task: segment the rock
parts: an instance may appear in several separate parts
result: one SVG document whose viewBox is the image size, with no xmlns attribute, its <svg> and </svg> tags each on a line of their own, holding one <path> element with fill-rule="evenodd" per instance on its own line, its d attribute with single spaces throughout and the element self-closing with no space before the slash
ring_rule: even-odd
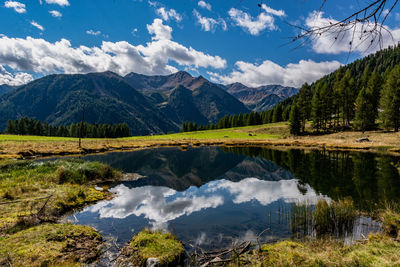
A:
<svg viewBox="0 0 400 267">
<path fill-rule="evenodd" d="M 149 267 L 155 267 L 160 266 L 160 260 L 157 258 L 148 258 L 146 262 L 146 266 Z"/>
<path fill-rule="evenodd" d="M 359 143 L 364 142 L 370 142 L 370 140 L 366 137 L 362 137 L 364 138 L 357 139 L 356 142 L 361 142 Z"/>
</svg>

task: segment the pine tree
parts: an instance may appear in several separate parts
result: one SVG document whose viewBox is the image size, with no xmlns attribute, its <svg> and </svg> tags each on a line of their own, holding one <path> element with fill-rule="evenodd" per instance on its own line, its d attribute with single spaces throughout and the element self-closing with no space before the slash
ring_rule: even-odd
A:
<svg viewBox="0 0 400 267">
<path fill-rule="evenodd" d="M 321 113 L 322 127 L 325 131 L 326 130 L 331 126 L 331 119 L 333 111 L 333 93 L 332 89 L 327 83 L 323 83 L 320 94 L 320 103 Z"/>
<path fill-rule="evenodd" d="M 11 120 L 8 120 L 7 125 L 5 131 L 5 133 L 10 134 L 16 134 L 18 133 L 16 128 L 15 121 Z"/>
<path fill-rule="evenodd" d="M 272 122 L 278 122 L 282 121 L 282 112 L 283 114 L 282 105 L 280 104 L 278 104 L 274 109 L 273 113 Z"/>
<path fill-rule="evenodd" d="M 383 110 L 381 113 L 381 117 L 383 124 L 386 129 L 394 128 L 396 132 L 399 130 L 400 122 L 400 64 L 395 66 L 389 74 L 385 83 L 383 87 L 380 105 Z"/>
<path fill-rule="evenodd" d="M 301 127 L 303 133 L 305 130 L 305 126 L 307 119 L 310 119 L 312 106 L 311 104 L 312 100 L 312 93 L 311 88 L 306 82 L 300 89 L 298 94 L 298 98 L 296 102 L 297 103 L 300 115 Z"/>
<path fill-rule="evenodd" d="M 312 101 L 312 116 L 311 114 L 313 128 L 314 128 L 318 131 L 322 128 L 323 116 L 323 102 L 321 94 L 321 86 L 319 83 L 318 85 L 315 89 Z"/>
<path fill-rule="evenodd" d="M 294 135 L 299 135 L 301 131 L 301 121 L 300 112 L 298 107 L 297 104 L 292 104 L 292 107 L 290 113 L 289 123 L 290 129 L 290 133 Z"/>
<path fill-rule="evenodd" d="M 375 118 L 373 106 L 371 102 L 372 96 L 368 89 L 364 88 L 362 88 L 357 97 L 355 107 L 356 105 L 355 121 L 355 125 L 356 129 L 361 130 L 364 132 L 365 130 L 369 130 L 373 128 L 375 123 Z"/>
<path fill-rule="evenodd" d="M 383 84 L 382 78 L 380 74 L 375 69 L 372 73 L 369 80 L 368 79 L 367 87 L 367 91 L 371 98 L 370 100 L 371 102 L 374 113 L 374 121 L 378 116 L 378 111 L 379 105 L 380 95 L 382 88 L 382 82 Z"/>
<path fill-rule="evenodd" d="M 342 113 L 343 125 L 346 126 L 350 125 L 350 122 L 353 117 L 354 111 L 354 105 L 355 99 L 354 90 L 355 92 L 354 85 L 354 79 L 352 78 L 351 71 L 348 69 L 340 82 L 340 90 L 341 94 L 340 96 L 343 100 L 341 110 L 342 108 Z"/>
</svg>

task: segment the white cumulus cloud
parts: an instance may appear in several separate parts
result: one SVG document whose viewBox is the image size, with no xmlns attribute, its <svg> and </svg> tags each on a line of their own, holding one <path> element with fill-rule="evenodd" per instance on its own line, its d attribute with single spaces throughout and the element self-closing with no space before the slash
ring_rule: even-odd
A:
<svg viewBox="0 0 400 267">
<path fill-rule="evenodd" d="M 211 8 L 211 4 L 208 3 L 202 0 L 198 2 L 198 6 L 202 8 L 204 8 L 210 11 L 211 11 L 212 7 Z"/>
<path fill-rule="evenodd" d="M 337 54 L 350 51 L 354 52 L 358 52 L 365 55 L 375 52 L 380 49 L 392 45 L 397 44 L 400 40 L 400 28 L 392 29 L 385 26 L 386 30 L 382 30 L 382 34 L 381 37 L 369 32 L 375 27 L 371 24 L 366 24 L 358 23 L 355 28 L 355 30 L 343 31 L 339 32 L 335 30 L 328 31 L 312 38 L 312 47 L 315 52 L 329 54 Z M 313 29 L 331 25 L 337 22 L 334 18 L 325 18 L 323 12 L 313 11 L 306 19 L 305 23 L 308 28 Z"/>
<path fill-rule="evenodd" d="M 51 4 L 56 4 L 62 6 L 68 6 L 70 5 L 68 0 L 45 0 L 46 3 Z"/>
<path fill-rule="evenodd" d="M 277 10 L 273 9 L 270 7 L 264 4 L 261 5 L 263 6 L 261 6 L 263 10 L 267 13 L 280 17 L 282 17 L 286 15 L 284 11 L 282 10 Z"/>
<path fill-rule="evenodd" d="M 19 72 L 12 74 L 5 69 L 1 64 L 0 67 L 0 85 L 5 84 L 7 84 L 13 86 L 17 86 L 25 84 L 33 80 L 33 76 L 27 73 Z"/>
<path fill-rule="evenodd" d="M 170 26 L 166 25 L 164 25 L 162 20 L 158 19 L 155 19 L 151 25 L 147 25 L 147 28 L 149 33 L 154 35 L 155 36 L 151 38 L 154 40 L 168 40 L 172 38 L 172 29 Z"/>
<path fill-rule="evenodd" d="M 262 64 L 258 65 L 241 61 L 236 62 L 235 65 L 237 69 L 226 75 L 222 75 L 212 72 L 208 72 L 208 73 L 213 81 L 228 84 L 236 82 L 239 82 L 251 87 L 255 87 L 272 84 L 277 84 L 287 86 L 299 87 L 306 82 L 310 83 L 315 81 L 325 75 L 332 72 L 342 65 L 337 61 L 317 62 L 310 60 L 301 60 L 297 63 L 291 63 L 283 67 L 269 60 L 265 60 Z"/>
<path fill-rule="evenodd" d="M 24 13 L 26 12 L 26 8 L 25 4 L 15 1 L 5 1 L 4 4 L 5 7 L 8 8 L 12 8 L 18 13 Z"/>
<path fill-rule="evenodd" d="M 252 16 L 247 13 L 242 11 L 235 8 L 231 8 L 228 13 L 232 20 L 234 21 L 236 25 L 246 30 L 252 35 L 257 35 L 265 29 L 274 30 L 276 29 L 273 16 L 270 15 L 263 12 L 259 14 L 257 18 L 253 18 Z"/>
<path fill-rule="evenodd" d="M 87 30 L 86 33 L 87 34 L 95 36 L 97 36 L 101 34 L 101 31 L 96 31 L 89 29 L 91 30 Z"/>
<path fill-rule="evenodd" d="M 31 25 L 42 31 L 44 31 L 44 27 L 38 23 L 33 20 L 30 22 Z"/>
<path fill-rule="evenodd" d="M 60 11 L 54 10 L 50 10 L 49 13 L 54 17 L 62 17 L 62 13 L 58 12 Z"/>
<path fill-rule="evenodd" d="M 81 73 L 109 71 L 113 71 L 122 75 L 132 72 L 150 75 L 161 74 L 169 74 L 177 71 L 177 69 L 168 63 L 173 62 L 183 67 L 195 67 L 214 68 L 218 69 L 226 67 L 226 60 L 218 56 L 213 56 L 197 50 L 191 47 L 186 47 L 172 40 L 171 34 L 172 30 L 169 26 L 163 24 L 160 19 L 155 19 L 151 25 L 148 25 L 149 32 L 154 36 L 151 42 L 145 44 L 133 45 L 125 41 L 115 42 L 109 42 L 103 41 L 100 47 L 95 46 L 91 47 L 84 46 L 72 47 L 71 43 L 65 39 L 52 43 L 43 39 L 30 37 L 22 38 L 11 38 L 4 36 L 0 38 L 0 65 L 7 66 L 15 71 L 25 71 L 43 74 L 56 73 Z"/>
<path fill-rule="evenodd" d="M 194 9 L 193 12 L 193 13 L 197 19 L 197 21 L 201 26 L 202 30 L 207 31 L 215 31 L 216 27 L 220 25 L 221 27 L 224 31 L 227 30 L 227 26 L 226 21 L 220 18 L 217 20 L 212 18 L 206 17 L 201 16 L 201 15 L 198 11 Z"/>
<path fill-rule="evenodd" d="M 161 8 L 156 9 L 156 13 L 162 18 L 166 21 L 167 21 L 170 19 L 174 19 L 179 22 L 182 20 L 182 16 L 177 12 L 175 11 L 177 10 L 171 9 L 169 10 L 164 7 L 159 7 Z"/>
<path fill-rule="evenodd" d="M 262 4 L 262 12 L 255 18 L 249 14 L 241 10 L 235 8 L 231 8 L 228 12 L 230 17 L 236 25 L 246 30 L 252 35 L 258 35 L 263 31 L 267 29 L 271 31 L 279 28 L 275 24 L 274 16 L 282 17 L 285 16 L 285 12 L 282 10 L 276 10 L 271 8 L 264 4 Z"/>
</svg>

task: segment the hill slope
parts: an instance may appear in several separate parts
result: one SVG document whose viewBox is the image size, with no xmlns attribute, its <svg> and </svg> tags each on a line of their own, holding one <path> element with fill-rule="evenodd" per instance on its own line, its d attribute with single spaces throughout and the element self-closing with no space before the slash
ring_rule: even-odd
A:
<svg viewBox="0 0 400 267">
<path fill-rule="evenodd" d="M 8 92 L 14 89 L 15 88 L 14 86 L 10 86 L 6 84 L 2 84 L 4 85 L 0 85 L 0 96 L 7 93 Z"/>
<path fill-rule="evenodd" d="M 214 123 L 224 116 L 230 114 L 236 114 L 249 112 L 245 105 L 224 90 L 221 85 L 215 84 L 202 77 L 193 77 L 187 72 L 182 71 L 166 76 L 149 76 L 133 73 L 128 74 L 124 78 L 131 86 L 137 89 L 152 99 L 153 103 L 157 104 L 159 108 L 163 111 L 165 115 L 176 118 L 176 122 L 180 124 L 185 121 L 192 121 L 201 124 Z"/>
<path fill-rule="evenodd" d="M 24 116 L 30 117 L 56 124 L 67 124 L 80 122 L 82 108 L 80 103 L 85 104 L 85 121 L 92 123 L 118 123 L 125 122 L 130 126 L 132 134 L 140 135 L 178 130 L 178 125 L 166 117 L 145 97 L 130 86 L 119 76 L 111 72 L 95 73 L 84 75 L 51 75 L 34 81 L 0 97 L 0 129 L 4 129 L 8 119 L 15 119 Z"/>
<path fill-rule="evenodd" d="M 286 87 L 279 85 L 270 85 L 262 86 L 255 88 L 251 88 L 244 85 L 240 83 L 235 83 L 228 85 L 224 86 L 227 92 L 231 94 L 247 106 L 250 110 L 257 111 L 261 111 L 270 109 L 287 98 L 292 96 L 298 93 L 298 89 L 293 87 Z"/>
<path fill-rule="evenodd" d="M 328 125 L 335 124 L 344 127 L 348 127 L 353 126 L 351 122 L 355 118 L 356 108 L 356 100 L 362 88 L 367 88 L 369 81 L 374 73 L 377 74 L 379 82 L 372 87 L 378 91 L 378 96 L 373 97 L 375 104 L 379 104 L 379 96 L 383 84 L 394 67 L 400 63 L 400 46 L 391 46 L 341 67 L 337 70 L 323 77 L 310 85 L 310 99 L 312 100 L 315 95 L 320 99 L 315 99 L 314 104 L 319 103 L 325 103 L 326 110 L 321 110 L 322 107 L 314 106 L 309 101 L 309 110 L 318 110 L 317 114 L 328 114 L 324 119 Z M 281 112 L 284 111 L 290 111 L 291 105 L 297 101 L 299 95 L 294 95 L 293 97 L 286 99 L 284 103 L 275 107 L 270 113 L 277 114 L 284 114 L 276 121 L 284 121 L 289 119 L 289 112 Z M 317 120 L 312 116 L 312 111 L 305 117 L 306 119 Z M 337 122 L 331 123 L 333 118 L 337 118 Z"/>
</svg>

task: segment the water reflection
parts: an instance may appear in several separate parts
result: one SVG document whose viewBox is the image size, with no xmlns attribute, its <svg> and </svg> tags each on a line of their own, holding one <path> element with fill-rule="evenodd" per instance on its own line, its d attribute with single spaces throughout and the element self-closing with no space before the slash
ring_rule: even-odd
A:
<svg viewBox="0 0 400 267">
<path fill-rule="evenodd" d="M 372 153 L 358 152 L 328 151 L 315 150 L 311 151 L 297 150 L 293 150 L 283 151 L 252 147 L 253 148 L 224 148 L 225 151 L 269 160 L 289 171 L 298 179 L 300 184 L 305 185 L 309 185 L 317 192 L 336 200 L 351 197 L 359 209 L 368 211 L 373 210 L 385 203 L 397 202 L 400 201 L 400 178 L 398 168 L 400 161 L 399 157 L 377 155 Z"/>
<path fill-rule="evenodd" d="M 110 201 L 101 202 L 84 210 L 71 217 L 77 223 L 93 225 L 105 235 L 116 236 L 121 243 L 126 242 L 138 231 L 146 227 L 167 229 L 177 234 L 179 238 L 187 244 L 195 244 L 210 248 L 219 247 L 232 244 L 232 239 L 254 240 L 257 234 L 269 227 L 270 230 L 264 239 L 271 240 L 291 237 L 293 233 L 290 224 L 290 213 L 293 203 L 298 202 L 314 203 L 321 197 L 335 200 L 350 196 L 358 209 L 370 210 L 387 201 L 399 201 L 400 178 L 397 168 L 399 159 L 394 157 L 383 157 L 368 153 L 360 153 L 294 150 L 282 151 L 263 148 L 231 148 L 203 147 L 183 151 L 173 148 L 157 149 L 83 157 L 87 160 L 98 160 L 129 173 L 134 173 L 144 178 L 138 180 L 114 185 L 111 190 L 116 193 L 116 197 Z M 370 231 L 375 231 L 380 227 L 364 219 L 357 222 L 351 237 L 365 235 Z"/>
<path fill-rule="evenodd" d="M 273 226 L 275 232 L 271 235 L 276 238 L 289 235 L 288 221 L 284 222 L 284 210 L 289 211 L 291 203 L 298 201 L 315 202 L 318 196 L 310 186 L 306 188 L 307 193 L 303 194 L 298 188 L 298 180 L 265 181 L 254 178 L 247 178 L 237 182 L 222 180 L 216 180 L 208 183 L 198 188 L 193 186 L 182 192 L 165 187 L 157 186 L 146 186 L 130 188 L 123 184 L 118 185 L 111 189 L 116 195 L 114 199 L 96 204 L 75 215 L 79 223 L 96 225 L 101 232 L 107 232 L 109 221 L 138 229 L 149 227 L 175 231 L 184 242 L 191 242 L 195 244 L 209 245 L 224 242 L 227 246 L 234 238 L 249 239 L 268 226 Z M 126 237 L 116 227 L 111 234 L 119 236 L 123 239 L 130 238 L 130 236 Z M 279 209 L 283 214 L 277 214 Z"/>
</svg>

